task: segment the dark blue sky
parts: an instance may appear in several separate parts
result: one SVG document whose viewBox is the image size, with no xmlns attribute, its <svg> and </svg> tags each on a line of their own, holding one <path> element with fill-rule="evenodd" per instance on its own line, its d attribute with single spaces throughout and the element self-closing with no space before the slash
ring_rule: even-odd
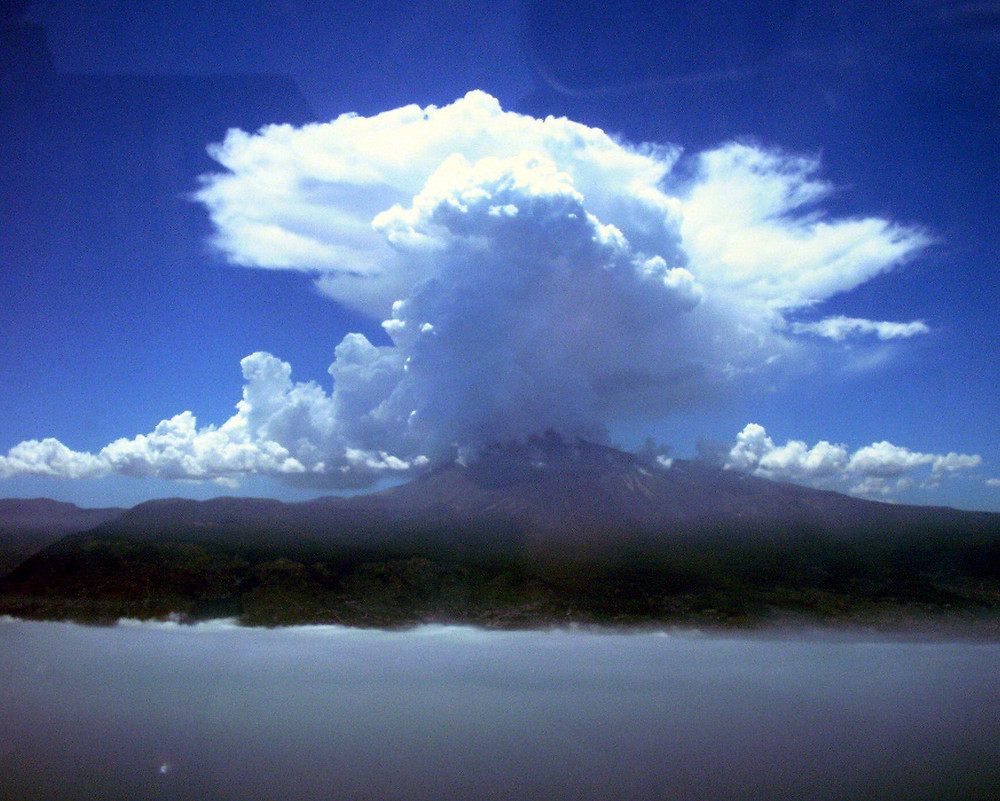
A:
<svg viewBox="0 0 1000 801">
<path fill-rule="evenodd" d="M 26 440 L 57 439 L 74 452 L 96 453 L 119 437 L 132 438 L 187 409 L 204 425 L 225 423 L 241 393 L 240 358 L 264 350 L 291 364 L 294 379 L 332 386 L 327 370 L 344 335 L 358 331 L 377 346 L 392 344 L 380 320 L 316 290 L 309 272 L 235 267 L 208 241 L 216 229 L 203 204 L 192 199 L 203 175 L 221 171 L 205 150 L 233 127 L 253 132 L 265 124 L 323 122 L 350 110 L 365 117 L 411 103 L 445 106 L 474 88 L 493 95 L 504 109 L 536 117 L 562 116 L 633 142 L 671 143 L 685 150 L 669 180 L 679 182 L 698 169 L 695 154 L 734 141 L 822 159 L 821 177 L 835 188 L 821 204 L 827 216 L 846 219 L 877 217 L 924 230 L 932 242 L 903 264 L 786 316 L 788 325 L 835 318 L 927 324 L 921 335 L 882 339 L 871 334 L 824 341 L 799 368 L 666 412 L 654 402 L 606 417 L 611 438 L 632 448 L 651 436 L 690 456 L 699 437 L 729 447 L 748 423 L 761 424 L 777 449 L 788 440 L 841 444 L 849 454 L 876 442 L 906 449 L 896 462 L 830 485 L 843 490 L 867 477 L 900 500 L 1000 509 L 1000 426 L 997 297 L 1000 36 L 1000 7 L 990 3 L 685 2 L 633 3 L 576 2 L 418 3 L 111 2 L 92 6 L 54 1 L 4 5 L 6 52 L 0 84 L 0 376 L 0 455 Z M 224 475 L 225 484 L 169 480 L 165 471 L 130 469 L 102 478 L 51 478 L 42 470 L 10 469 L 0 485 L 2 495 L 48 495 L 87 504 L 128 503 L 159 495 L 212 496 L 224 491 L 300 497 L 308 491 L 268 476 Z M 953 471 L 932 460 L 950 453 L 981 458 Z M 807 472 L 772 468 L 771 475 L 814 480 Z"/>
</svg>

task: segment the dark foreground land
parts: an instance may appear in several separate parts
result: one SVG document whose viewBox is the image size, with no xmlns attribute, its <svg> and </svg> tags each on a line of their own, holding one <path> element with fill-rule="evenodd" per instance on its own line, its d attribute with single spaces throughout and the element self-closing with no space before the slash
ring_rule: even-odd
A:
<svg viewBox="0 0 1000 801">
<path fill-rule="evenodd" d="M 591 559 L 528 554 L 515 548 L 469 551 L 459 543 L 419 547 L 416 543 L 389 550 L 286 548 L 177 539 L 144 541 L 90 533 L 71 536 L 25 563 L 3 581 L 0 612 L 20 617 L 109 623 L 123 617 L 146 619 L 179 615 L 183 621 L 232 616 L 251 626 L 315 623 L 394 627 L 432 621 L 510 628 L 576 623 L 631 626 L 690 623 L 750 626 L 792 619 L 902 627 L 919 620 L 980 626 L 1000 632 L 1000 583 L 996 580 L 997 540 L 964 539 L 928 532 L 918 540 L 893 538 L 875 545 L 788 534 L 749 544 L 722 535 L 682 538 L 655 548 L 642 543 Z"/>
<path fill-rule="evenodd" d="M 1000 637 L 1000 515 L 880 504 L 683 463 L 659 472 L 632 455 L 583 443 L 571 446 L 542 442 L 530 453 L 503 451 L 470 467 L 451 466 L 402 487 L 372 496 L 288 504 L 259 499 L 169 500 L 144 503 L 87 531 L 68 535 L 29 557 L 0 580 L 0 615 L 109 624 L 122 617 L 147 619 L 177 616 L 186 621 L 232 616 L 249 625 L 332 623 L 357 626 L 400 627 L 433 621 L 506 628 L 529 628 L 572 623 L 623 626 L 686 624 L 748 627 L 790 621 L 857 624 L 890 628 L 932 624 Z"/>
</svg>

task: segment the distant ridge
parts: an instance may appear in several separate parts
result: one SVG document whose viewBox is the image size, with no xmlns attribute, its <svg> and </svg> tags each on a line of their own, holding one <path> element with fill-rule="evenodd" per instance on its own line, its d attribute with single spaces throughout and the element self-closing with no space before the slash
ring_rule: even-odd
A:
<svg viewBox="0 0 1000 801">
<path fill-rule="evenodd" d="M 116 507 L 102 508 L 83 508 L 71 503 L 57 501 L 46 498 L 21 499 L 17 498 L 0 498 L 0 525 L 5 529 L 24 529 L 64 528 L 68 530 L 79 530 L 97 525 L 122 513 L 125 509 Z"/>
<path fill-rule="evenodd" d="M 60 502 L 45 498 L 24 499 L 10 498 L 0 498 L 0 577 L 26 558 L 69 533 L 90 529 L 114 518 L 125 510 L 118 508 L 85 509 L 70 503 Z"/>
</svg>

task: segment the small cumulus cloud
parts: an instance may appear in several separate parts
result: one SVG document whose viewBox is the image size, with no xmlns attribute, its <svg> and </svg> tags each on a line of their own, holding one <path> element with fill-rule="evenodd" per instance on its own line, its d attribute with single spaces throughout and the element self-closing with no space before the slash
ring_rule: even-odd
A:
<svg viewBox="0 0 1000 801">
<path fill-rule="evenodd" d="M 369 117 L 345 114 L 330 122 L 301 126 L 269 125 L 254 133 L 233 130 L 209 152 L 223 169 L 204 178 L 197 195 L 215 225 L 214 244 L 236 265 L 311 273 L 324 293 L 381 321 L 392 345 L 377 346 L 359 334 L 350 334 L 333 350 L 332 390 L 292 380 L 289 364 L 262 352 L 243 359 L 244 389 L 233 416 L 220 425 L 201 425 L 187 412 L 160 423 L 151 433 L 118 440 L 94 454 L 73 451 L 55 440 L 25 441 L 0 458 L 0 474 L 85 476 L 112 473 L 223 480 L 248 472 L 356 486 L 494 441 L 547 430 L 600 438 L 606 423 L 624 414 L 665 415 L 698 407 L 711 397 L 764 383 L 820 340 L 872 332 L 881 339 L 915 335 L 923 324 L 833 318 L 816 323 L 790 323 L 789 317 L 908 261 L 931 240 L 921 229 L 875 217 L 831 218 L 821 206 L 834 187 L 821 178 L 818 159 L 736 142 L 687 158 L 671 144 L 629 144 L 600 130 L 562 118 L 539 119 L 506 111 L 484 92 L 473 92 L 445 107 L 406 106 Z M 791 443 L 759 457 L 749 468 L 783 474 L 835 471 L 848 456 L 827 442 L 810 448 Z"/>
<path fill-rule="evenodd" d="M 798 482 L 825 487 L 846 486 L 851 493 L 864 496 L 887 496 L 916 486 L 918 476 L 926 488 L 936 486 L 945 475 L 982 466 L 981 456 L 950 452 L 946 454 L 923 453 L 882 441 L 850 451 L 843 445 L 821 441 L 810 447 L 804 441 L 790 440 L 783 445 L 776 445 L 763 426 L 751 422 L 738 434 L 725 462 L 727 468 L 740 470 L 771 479 Z"/>
<path fill-rule="evenodd" d="M 880 340 L 901 339 L 929 333 L 930 329 L 924 321 L 913 321 L 905 323 L 882 321 L 876 321 L 860 318 L 851 318 L 843 316 L 834 316 L 814 322 L 792 322 L 792 331 L 797 334 L 810 334 L 840 342 L 852 337 L 867 335 L 874 335 Z"/>
<path fill-rule="evenodd" d="M 805 442 L 792 440 L 781 446 L 776 446 L 761 425 L 750 423 L 739 433 L 725 463 L 727 467 L 750 472 L 770 478 L 785 480 L 795 480 L 825 478 L 842 472 L 848 463 L 848 454 L 845 447 L 822 441 L 810 448 Z"/>
</svg>

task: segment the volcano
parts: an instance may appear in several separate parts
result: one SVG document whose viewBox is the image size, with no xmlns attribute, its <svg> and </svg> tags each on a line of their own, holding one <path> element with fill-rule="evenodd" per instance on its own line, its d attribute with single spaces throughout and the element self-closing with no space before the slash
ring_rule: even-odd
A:
<svg viewBox="0 0 1000 801">
<path fill-rule="evenodd" d="M 485 449 L 474 462 L 449 464 L 411 482 L 374 495 L 357 497 L 342 505 L 382 516 L 405 518 L 456 518 L 487 525 L 503 521 L 527 530 L 540 539 L 550 537 L 563 542 L 593 538 L 609 540 L 640 534 L 668 536 L 672 533 L 723 531 L 751 534 L 788 528 L 849 536 L 927 526 L 980 528 L 998 525 L 1000 514 L 962 512 L 944 507 L 911 506 L 877 502 L 758 477 L 683 459 L 657 460 L 582 440 L 568 443 L 552 433 Z"/>
<path fill-rule="evenodd" d="M 751 536 L 781 530 L 837 534 L 846 538 L 932 527 L 959 530 L 982 530 L 1000 526 L 1000 514 L 961 511 L 943 507 L 911 506 L 879 502 L 762 478 L 681 459 L 659 461 L 584 440 L 567 442 L 553 433 L 485 448 L 474 461 L 444 464 L 410 482 L 371 494 L 288 503 L 267 499 L 221 497 L 207 501 L 168 499 L 145 502 L 112 519 L 101 531 L 125 537 L 168 537 L 180 535 L 211 537 L 298 538 L 318 543 L 384 540 L 388 545 L 401 531 L 469 526 L 501 537 L 515 531 L 530 537 L 536 545 L 570 546 L 586 542 L 611 543 L 634 536 L 667 537 L 675 533 L 718 532 Z"/>
<path fill-rule="evenodd" d="M 511 626 L 566 621 L 633 623 L 708 617 L 741 620 L 787 613 L 827 616 L 954 610 L 990 617 L 1000 612 L 1000 515 L 882 503 L 760 478 L 691 461 L 653 459 L 582 440 L 569 442 L 551 434 L 485 448 L 472 462 L 445 464 L 406 484 L 368 495 L 293 503 L 229 497 L 205 501 L 167 499 L 143 503 L 87 531 L 69 535 L 23 562 L 0 585 L 0 611 L 24 616 L 94 618 L 230 615 L 251 623 L 326 622 L 381 625 L 440 620 Z"/>
</svg>

